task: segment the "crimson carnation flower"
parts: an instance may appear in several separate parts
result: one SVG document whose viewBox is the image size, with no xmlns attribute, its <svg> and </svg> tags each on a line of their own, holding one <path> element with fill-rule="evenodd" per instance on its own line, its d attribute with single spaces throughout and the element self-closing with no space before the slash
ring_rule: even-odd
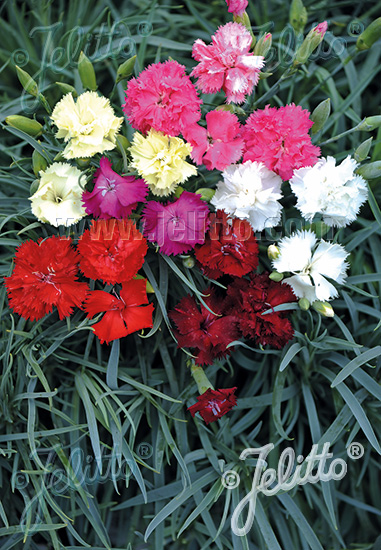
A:
<svg viewBox="0 0 381 550">
<path fill-rule="evenodd" d="M 237 339 L 239 332 L 237 329 L 235 319 L 233 315 L 223 315 L 223 303 L 214 293 L 213 289 L 209 289 L 204 293 L 210 295 L 203 299 L 207 305 L 216 315 L 212 313 L 201 304 L 201 312 L 197 305 L 195 299 L 189 295 L 183 298 L 169 315 L 171 320 L 176 324 L 177 328 L 174 332 L 177 339 L 179 348 L 187 347 L 194 348 L 196 356 L 195 361 L 198 365 L 208 364 L 212 364 L 216 358 L 222 358 L 230 354 L 230 350 L 226 348 L 230 343 Z"/>
<path fill-rule="evenodd" d="M 86 301 L 85 308 L 88 318 L 92 318 L 96 314 L 105 312 L 102 318 L 98 323 L 93 325 L 94 331 L 102 343 L 112 341 L 121 338 L 139 330 L 152 327 L 152 316 L 154 305 L 149 303 L 146 291 L 146 279 L 138 279 L 123 283 L 119 296 L 115 294 L 114 296 L 104 291 L 94 291 L 90 292 Z"/>
<path fill-rule="evenodd" d="M 200 105 L 202 101 L 198 96 L 195 88 L 190 79 L 185 73 L 185 67 L 177 62 L 169 60 L 165 62 L 152 64 L 140 73 L 139 77 L 131 79 L 128 84 L 126 92 L 126 102 L 122 107 L 131 125 L 142 133 L 146 133 L 152 128 L 167 135 L 176 136 L 181 133 L 183 129 L 196 122 L 201 118 Z"/>
<path fill-rule="evenodd" d="M 160 252 L 169 255 L 175 255 L 182 254 L 192 249 L 197 244 L 203 243 L 205 239 L 205 233 L 209 225 L 209 218 L 208 220 L 209 209 L 206 203 L 196 194 L 190 192 L 184 191 L 176 201 L 165 204 L 151 200 L 146 206 L 142 214 L 144 225 L 143 233 L 147 237 L 149 241 L 154 242 L 160 247 Z"/>
<path fill-rule="evenodd" d="M 205 244 L 196 247 L 195 252 L 196 257 L 202 266 L 205 274 L 210 277 L 214 278 L 218 278 L 225 274 L 240 277 L 256 269 L 258 262 L 258 247 L 256 239 L 249 223 L 245 220 L 236 219 L 231 219 L 225 212 L 218 210 L 216 214 L 210 214 L 211 225 L 209 231 L 206 236 Z"/>
<path fill-rule="evenodd" d="M 132 279 L 143 265 L 145 255 L 148 249 L 146 240 L 131 220 L 122 220 L 110 219 L 93 221 L 90 230 L 86 230 L 79 240 L 78 249 L 81 257 L 80 262 L 80 268 L 86 277 L 103 280 L 107 284 L 121 283 Z"/>
<path fill-rule="evenodd" d="M 79 255 L 72 246 L 71 239 L 63 237 L 52 236 L 44 240 L 40 239 L 38 242 L 26 241 L 18 247 L 15 256 L 15 266 L 11 276 L 5 278 L 5 285 L 7 289 L 10 307 L 25 319 L 39 320 L 52 311 L 53 306 L 57 307 L 60 319 L 70 316 L 75 306 L 79 308 L 86 297 L 88 290 L 87 284 L 77 281 Z"/>
<path fill-rule="evenodd" d="M 233 408 L 237 403 L 237 399 L 234 393 L 237 387 L 232 388 L 213 390 L 210 388 L 204 393 L 197 397 L 197 403 L 188 408 L 192 415 L 194 417 L 197 412 L 199 412 L 206 424 L 215 421 L 223 416 Z"/>
<path fill-rule="evenodd" d="M 143 179 L 137 179 L 132 176 L 123 177 L 112 170 L 112 164 L 108 158 L 102 157 L 100 160 L 100 166 L 94 175 L 95 185 L 92 192 L 86 191 L 82 194 L 82 199 L 87 213 L 103 219 L 118 218 L 126 218 L 137 207 L 138 203 L 144 201 L 148 192 L 148 187 L 146 183 Z"/>
<path fill-rule="evenodd" d="M 252 275 L 251 280 L 237 279 L 228 287 L 225 309 L 227 313 L 235 316 L 240 330 L 243 336 L 251 338 L 261 345 L 269 345 L 278 349 L 282 349 L 293 336 L 294 331 L 285 311 L 273 312 L 263 316 L 263 312 L 284 303 L 296 301 L 296 297 L 288 285 L 272 281 L 267 273 Z"/>
<path fill-rule="evenodd" d="M 244 141 L 240 136 L 240 124 L 238 118 L 232 113 L 220 110 L 215 110 L 206 114 L 207 129 L 198 125 L 194 125 L 187 128 L 183 133 L 184 137 L 192 146 L 191 156 L 197 164 L 204 164 L 208 170 L 216 169 L 221 171 L 231 164 L 238 162 L 242 155 L 244 145 Z"/>
<path fill-rule="evenodd" d="M 255 110 L 247 120 L 243 130 L 243 137 L 245 141 L 245 146 L 243 160 L 260 161 L 264 163 L 267 168 L 275 172 L 284 180 L 289 180 L 292 176 L 295 169 L 308 166 L 313 166 L 317 161 L 320 154 L 320 148 L 313 145 L 308 131 L 313 124 L 309 111 L 293 104 L 278 108 L 266 106 L 264 110 Z"/>
</svg>

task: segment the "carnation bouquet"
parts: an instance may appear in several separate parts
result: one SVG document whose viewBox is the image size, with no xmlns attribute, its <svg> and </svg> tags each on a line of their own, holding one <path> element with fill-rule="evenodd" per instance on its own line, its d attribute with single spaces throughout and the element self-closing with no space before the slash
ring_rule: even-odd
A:
<svg viewBox="0 0 381 550">
<path fill-rule="evenodd" d="M 13 2 L 4 2 L 2 26 L 12 49 L 4 66 L 1 167 L 1 323 L 0 428 L 0 517 L 4 548 L 239 549 L 378 549 L 381 507 L 378 490 L 380 443 L 380 234 L 381 118 L 376 76 L 379 72 L 381 25 L 374 2 L 364 2 L 364 9 L 350 15 L 341 5 L 265 2 L 218 0 L 209 5 L 187 0 L 184 6 L 128 2 L 117 5 L 68 2 L 69 11 L 60 13 L 46 1 L 19 14 Z M 14 23 L 24 30 L 20 49 L 11 31 Z M 332 456 L 343 468 L 338 475 Z"/>
</svg>

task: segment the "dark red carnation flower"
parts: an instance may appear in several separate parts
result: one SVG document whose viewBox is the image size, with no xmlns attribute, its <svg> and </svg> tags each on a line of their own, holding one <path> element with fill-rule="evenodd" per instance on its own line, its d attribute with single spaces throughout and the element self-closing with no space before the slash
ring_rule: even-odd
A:
<svg viewBox="0 0 381 550">
<path fill-rule="evenodd" d="M 206 423 L 206 424 L 215 421 L 223 416 L 233 408 L 237 403 L 237 399 L 234 393 L 237 388 L 235 388 L 213 390 L 210 388 L 197 398 L 198 402 L 190 407 L 188 409 L 194 417 L 198 411 Z"/>
<path fill-rule="evenodd" d="M 112 341 L 121 338 L 139 330 L 152 327 L 152 315 L 154 307 L 153 304 L 149 304 L 146 289 L 146 279 L 136 279 L 124 283 L 120 291 L 119 295 L 112 295 L 104 291 L 94 291 L 90 292 L 86 301 L 85 309 L 88 314 L 87 317 L 91 318 L 98 313 L 105 313 L 100 321 L 93 325 L 94 331 L 102 343 Z"/>
<path fill-rule="evenodd" d="M 99 279 L 108 284 L 122 283 L 132 279 L 143 265 L 145 255 L 148 249 L 146 240 L 136 227 L 132 220 L 121 220 L 111 219 L 93 221 L 90 230 L 86 230 L 79 240 L 78 245 L 78 250 L 81 256 L 80 267 L 85 276 L 94 279 Z"/>
<path fill-rule="evenodd" d="M 239 329 L 244 337 L 248 337 L 263 345 L 268 345 L 280 349 L 293 337 L 294 331 L 285 311 L 273 312 L 263 316 L 263 312 L 283 303 L 294 302 L 296 298 L 290 286 L 272 281 L 267 273 L 252 275 L 250 281 L 242 279 L 236 279 L 228 288 L 225 306 L 226 313 L 236 316 Z"/>
<path fill-rule="evenodd" d="M 205 240 L 205 244 L 196 246 L 195 251 L 196 258 L 201 264 L 206 275 L 213 278 L 218 278 L 225 274 L 240 277 L 256 269 L 258 262 L 258 246 L 250 224 L 245 220 L 230 218 L 225 212 L 218 210 L 216 214 L 210 214 L 211 225 Z"/>
<path fill-rule="evenodd" d="M 213 289 L 209 289 L 204 293 L 210 295 L 203 299 L 207 305 L 216 315 L 212 313 L 201 304 L 201 312 L 197 305 L 195 299 L 189 295 L 185 297 L 179 302 L 174 310 L 169 314 L 172 321 L 176 324 L 177 328 L 175 335 L 178 341 L 178 348 L 188 347 L 194 348 L 196 356 L 195 362 L 200 365 L 207 364 L 212 364 L 215 359 L 224 357 L 230 353 L 230 350 L 226 347 L 239 336 L 234 316 L 230 315 L 223 315 L 223 303 L 214 293 Z"/>
<path fill-rule="evenodd" d="M 57 307 L 60 319 L 70 316 L 75 306 L 79 308 L 85 299 L 89 289 L 86 283 L 77 282 L 79 255 L 72 246 L 71 238 L 53 236 L 44 240 L 40 239 L 38 242 L 26 241 L 18 247 L 15 256 L 15 266 L 11 276 L 5 278 L 5 285 L 7 289 L 10 307 L 25 319 L 39 320 L 52 311 L 53 306 Z"/>
</svg>

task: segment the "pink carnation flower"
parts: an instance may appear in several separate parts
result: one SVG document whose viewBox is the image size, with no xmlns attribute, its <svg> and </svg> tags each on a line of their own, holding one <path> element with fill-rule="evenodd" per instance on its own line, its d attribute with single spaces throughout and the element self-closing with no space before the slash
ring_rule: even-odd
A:
<svg viewBox="0 0 381 550">
<path fill-rule="evenodd" d="M 85 191 L 82 196 L 82 201 L 88 214 L 92 214 L 97 218 L 107 219 L 114 218 L 120 219 L 128 217 L 131 212 L 137 207 L 138 203 L 146 200 L 146 196 L 148 192 L 148 187 L 144 180 L 135 178 L 131 176 L 123 177 L 112 170 L 110 160 L 104 156 L 100 160 L 100 168 L 94 173 L 95 185 L 92 192 Z"/>
<path fill-rule="evenodd" d="M 246 9 L 248 5 L 248 0 L 226 0 L 226 2 L 228 6 L 228 12 L 238 16 L 241 16 Z"/>
<path fill-rule="evenodd" d="M 289 180 L 292 176 L 295 169 L 308 166 L 313 166 L 317 161 L 320 154 L 320 149 L 312 144 L 308 131 L 313 124 L 309 116 L 309 111 L 293 104 L 278 108 L 266 106 L 264 110 L 255 110 L 247 120 L 242 134 L 245 141 L 243 161 L 254 161 L 263 162 L 268 169 L 273 171 L 284 180 Z"/>
<path fill-rule="evenodd" d="M 160 247 L 160 253 L 178 255 L 189 251 L 197 244 L 202 244 L 205 240 L 205 233 L 210 223 L 208 215 L 209 211 L 207 204 L 196 194 L 184 191 L 178 199 L 171 203 L 165 205 L 159 202 L 151 201 L 147 204 L 143 212 L 143 234 L 147 237 L 149 241 L 154 242 Z"/>
<path fill-rule="evenodd" d="M 222 171 L 228 166 L 238 161 L 242 155 L 244 143 L 243 139 L 239 137 L 240 131 L 240 126 L 238 118 L 231 112 L 219 110 L 214 110 L 206 114 L 207 129 L 198 125 L 194 125 L 188 128 L 184 134 L 185 139 L 192 145 L 192 151 L 191 155 L 194 161 L 198 164 L 204 164 L 208 170 L 216 169 Z"/>
<path fill-rule="evenodd" d="M 222 89 L 226 94 L 228 103 L 244 103 L 246 95 L 251 93 L 254 86 L 258 83 L 260 70 L 264 64 L 264 58 L 250 53 L 252 38 L 249 31 L 242 24 L 231 22 L 219 28 L 216 34 L 212 36 L 212 43 L 208 46 L 200 39 L 196 40 L 193 46 L 192 55 L 199 63 L 192 71 L 191 76 L 199 77 L 197 85 L 204 93 L 215 93 Z"/>
<path fill-rule="evenodd" d="M 152 128 L 167 135 L 176 136 L 182 132 L 183 128 L 195 123 L 201 118 L 200 108 L 201 100 L 198 96 L 195 88 L 190 79 L 185 73 L 185 67 L 177 62 L 169 61 L 150 65 L 136 78 L 131 79 L 128 84 L 126 92 L 126 102 L 122 107 L 131 125 L 142 133 L 146 133 Z"/>
</svg>

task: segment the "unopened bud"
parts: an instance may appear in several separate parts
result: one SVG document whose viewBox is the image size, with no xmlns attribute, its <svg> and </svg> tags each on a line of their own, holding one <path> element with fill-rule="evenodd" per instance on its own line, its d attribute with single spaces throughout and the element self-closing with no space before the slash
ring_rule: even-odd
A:
<svg viewBox="0 0 381 550">
<path fill-rule="evenodd" d="M 199 195 L 201 199 L 206 201 L 209 202 L 213 197 L 215 193 L 215 190 L 208 188 L 201 188 L 195 191 L 195 193 Z"/>
<path fill-rule="evenodd" d="M 145 279 L 146 278 L 140 275 L 137 275 L 133 278 L 136 280 L 145 280 L 146 282 L 146 290 L 147 294 L 151 294 L 154 293 L 154 290 L 152 286 L 149 282 L 149 281 Z"/>
<path fill-rule="evenodd" d="M 124 135 L 120 134 L 119 133 L 116 137 L 116 147 L 118 151 L 122 154 L 128 150 L 131 145 L 129 141 Z"/>
<path fill-rule="evenodd" d="M 363 131 L 371 131 L 381 126 L 381 115 L 375 115 L 373 116 L 367 117 L 365 118 L 357 125 L 356 130 Z"/>
<path fill-rule="evenodd" d="M 356 170 L 356 173 L 360 175 L 364 178 L 368 180 L 377 178 L 381 176 L 381 161 L 376 161 L 364 165 L 360 167 Z"/>
<path fill-rule="evenodd" d="M 301 310 L 306 311 L 310 308 L 310 303 L 307 299 L 303 297 L 298 302 L 298 304 Z"/>
<path fill-rule="evenodd" d="M 91 160 L 90 158 L 77 158 L 75 159 L 77 164 L 80 169 L 85 169 L 89 167 Z"/>
<path fill-rule="evenodd" d="M 256 44 L 256 45 L 254 49 L 254 55 L 265 57 L 271 48 L 272 44 L 272 37 L 271 33 L 267 33 L 261 37 Z"/>
<path fill-rule="evenodd" d="M 30 187 L 30 196 L 32 196 L 36 193 L 38 189 L 40 184 L 40 180 L 37 179 L 33 181 Z"/>
<path fill-rule="evenodd" d="M 312 307 L 319 313 L 323 316 L 328 317 L 334 317 L 335 314 L 333 309 L 331 305 L 327 302 L 324 302 L 317 300 L 313 302 Z"/>
<path fill-rule="evenodd" d="M 359 145 L 356 150 L 354 154 L 354 160 L 358 162 L 362 162 L 368 158 L 368 154 L 370 150 L 372 144 L 373 138 L 371 137 Z"/>
<path fill-rule="evenodd" d="M 296 52 L 295 57 L 294 65 L 302 64 L 306 62 L 310 56 L 319 45 L 322 41 L 327 30 L 328 26 L 327 22 L 325 21 L 320 23 L 308 33 L 308 34 L 301 45 Z"/>
<path fill-rule="evenodd" d="M 274 260 L 278 258 L 280 253 L 280 251 L 278 247 L 275 245 L 273 244 L 269 246 L 267 250 L 267 254 L 269 259 Z"/>
<path fill-rule="evenodd" d="M 331 108 L 330 98 L 323 101 L 315 108 L 310 117 L 314 123 L 311 129 L 311 134 L 315 134 L 322 129 L 330 114 Z"/>
<path fill-rule="evenodd" d="M 259 80 L 263 80 L 268 78 L 274 74 L 271 72 L 264 72 L 260 71 L 259 76 Z"/>
<path fill-rule="evenodd" d="M 43 132 L 43 126 L 37 121 L 21 115 L 10 115 L 4 120 L 8 125 L 20 130 L 33 137 L 39 137 Z"/>
<path fill-rule="evenodd" d="M 179 198 L 181 195 L 185 190 L 182 186 L 179 185 L 179 187 L 178 185 L 175 191 L 174 194 L 175 197 Z"/>
<path fill-rule="evenodd" d="M 94 92 L 97 88 L 95 71 L 92 63 L 82 51 L 79 56 L 78 65 L 78 70 L 81 81 L 84 87 Z"/>
<path fill-rule="evenodd" d="M 280 273 L 276 271 L 273 271 L 269 276 L 270 279 L 276 282 L 278 282 L 282 281 L 283 277 L 284 277 L 283 273 Z"/>
<path fill-rule="evenodd" d="M 361 51 L 369 49 L 381 36 L 381 17 L 379 17 L 368 26 L 360 35 L 357 40 L 356 44 L 356 48 Z"/>
<path fill-rule="evenodd" d="M 134 56 L 128 59 L 118 67 L 116 77 L 116 84 L 117 84 L 121 81 L 130 77 L 133 73 L 133 71 L 137 55 Z"/>
<path fill-rule="evenodd" d="M 37 97 L 38 93 L 38 88 L 37 84 L 31 76 L 25 71 L 16 65 L 16 70 L 18 78 L 25 91 L 31 95 L 35 97 Z"/>
<path fill-rule="evenodd" d="M 237 115 L 246 116 L 246 112 L 240 107 L 238 105 L 232 104 L 224 104 L 224 105 L 217 106 L 215 110 L 220 111 L 227 111 Z"/>
<path fill-rule="evenodd" d="M 56 82 L 55 84 L 59 87 L 60 91 L 65 95 L 70 92 L 73 96 L 75 99 L 78 95 L 78 94 L 75 88 L 72 86 L 68 84 L 60 82 Z"/>
<path fill-rule="evenodd" d="M 303 32 L 305 26 L 308 18 L 307 11 L 303 4 L 302 0 L 292 0 L 289 15 L 289 20 L 291 25 L 297 33 Z"/>
<path fill-rule="evenodd" d="M 40 171 L 44 171 L 47 168 L 48 164 L 47 160 L 35 149 L 32 155 L 32 163 L 33 171 L 36 176 L 38 176 Z"/>
<path fill-rule="evenodd" d="M 188 257 L 183 259 L 183 265 L 188 269 L 192 269 L 195 265 L 195 261 L 193 257 L 191 256 Z"/>
</svg>

